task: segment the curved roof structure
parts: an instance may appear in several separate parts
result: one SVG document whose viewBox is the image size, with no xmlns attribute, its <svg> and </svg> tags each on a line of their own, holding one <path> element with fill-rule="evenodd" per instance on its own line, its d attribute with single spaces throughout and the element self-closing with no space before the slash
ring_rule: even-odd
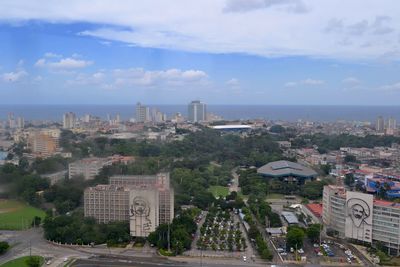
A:
<svg viewBox="0 0 400 267">
<path fill-rule="evenodd" d="M 214 126 L 211 126 L 211 128 L 218 130 L 243 130 L 252 129 L 252 126 L 248 125 L 218 125 Z"/>
<path fill-rule="evenodd" d="M 261 167 L 257 170 L 257 173 L 259 173 L 265 176 L 272 177 L 286 177 L 291 176 L 293 177 L 312 178 L 317 176 L 317 173 L 313 170 L 300 164 L 293 162 L 282 160 L 280 161 L 271 162 Z"/>
</svg>

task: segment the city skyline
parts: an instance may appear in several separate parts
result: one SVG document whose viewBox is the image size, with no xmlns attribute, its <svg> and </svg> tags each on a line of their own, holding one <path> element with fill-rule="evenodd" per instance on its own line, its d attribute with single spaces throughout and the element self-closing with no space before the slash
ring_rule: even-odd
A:
<svg viewBox="0 0 400 267">
<path fill-rule="evenodd" d="M 340 6 L 336 1 L 326 1 L 323 6 L 311 0 L 275 1 L 251 0 L 247 1 L 229 0 L 174 3 L 155 1 L 115 6 L 111 1 L 101 1 L 96 3 L 72 1 L 68 4 L 44 2 L 39 6 L 28 1 L 5 1 L 1 3 L 0 46 L 0 104 L 130 104 L 138 102 L 154 104 L 186 104 L 196 98 L 209 104 L 326 105 L 397 105 L 400 94 L 400 83 L 398 79 L 400 47 L 400 21 L 396 16 L 400 8 L 394 1 L 352 1 Z M 205 10 L 200 15 L 198 10 Z"/>
</svg>

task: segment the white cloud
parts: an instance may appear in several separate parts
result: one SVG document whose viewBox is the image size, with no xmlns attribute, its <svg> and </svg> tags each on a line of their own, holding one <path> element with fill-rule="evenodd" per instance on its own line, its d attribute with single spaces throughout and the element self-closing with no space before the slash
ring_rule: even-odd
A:
<svg viewBox="0 0 400 267">
<path fill-rule="evenodd" d="M 379 90 L 383 91 L 392 92 L 400 92 L 400 82 L 395 83 L 386 85 L 380 87 Z"/>
<path fill-rule="evenodd" d="M 224 9 L 224 11 L 229 12 L 247 12 L 255 10 L 276 7 L 284 7 L 284 11 L 296 13 L 303 13 L 308 11 L 308 9 L 302 0 L 228 0 Z"/>
<path fill-rule="evenodd" d="M 177 86 L 184 85 L 190 83 L 203 83 L 207 81 L 208 75 L 204 71 L 198 70 L 188 70 L 184 71 L 177 69 L 173 69 L 153 71 L 145 70 L 141 68 L 133 68 L 131 69 L 117 69 L 113 71 L 113 75 L 115 79 L 116 84 L 121 85 L 132 85 L 149 86 L 153 86 L 161 84 L 165 84 Z"/>
<path fill-rule="evenodd" d="M 84 36 L 98 37 L 102 42 L 121 41 L 129 45 L 189 51 L 196 51 L 216 53 L 243 53 L 268 57 L 279 56 L 299 56 L 322 57 L 337 59 L 376 59 L 387 53 L 396 54 L 395 61 L 400 59 L 398 36 L 400 28 L 400 4 L 391 0 L 354 0 L 343 3 L 336 0 L 297 0 L 191 0 L 175 2 L 171 1 L 127 1 L 122 4 L 115 4 L 115 0 L 98 0 L 94 6 L 92 1 L 42 1 L 39 6 L 35 1 L 21 0 L 3 0 L 0 5 L 0 16 L 3 22 L 15 23 L 32 20 L 52 22 L 85 22 L 94 24 L 80 34 Z"/>
<path fill-rule="evenodd" d="M 43 81 L 43 77 L 39 75 L 37 76 L 33 79 L 33 82 L 37 83 Z"/>
<path fill-rule="evenodd" d="M 238 79 L 234 78 L 233 78 L 229 80 L 225 83 L 229 86 L 236 87 L 240 86 L 240 83 Z"/>
<path fill-rule="evenodd" d="M 103 70 L 92 74 L 78 74 L 75 79 L 68 82 L 69 84 L 90 85 L 97 85 L 103 88 L 111 89 L 115 88 L 136 86 L 143 87 L 149 87 L 166 86 L 179 87 L 187 85 L 194 86 L 202 86 L 208 84 L 208 76 L 204 71 L 198 70 L 182 70 L 176 69 L 158 70 L 152 71 L 141 68 L 129 68 L 127 69 L 116 69 L 108 71 Z"/>
<path fill-rule="evenodd" d="M 56 61 L 50 61 L 46 58 L 42 58 L 38 60 L 35 64 L 36 67 L 46 67 L 50 69 L 57 70 L 66 70 L 79 69 L 84 68 L 94 63 L 91 61 L 87 61 L 70 57 L 72 58 L 68 57 L 66 58 L 62 58 Z"/>
<path fill-rule="evenodd" d="M 21 80 L 23 78 L 29 74 L 26 71 L 22 70 L 18 70 L 14 72 L 3 73 L 1 76 L 3 81 L 13 83 L 13 82 L 17 82 Z"/>
<path fill-rule="evenodd" d="M 361 81 L 358 79 L 354 77 L 348 77 L 344 79 L 343 78 L 342 83 L 347 85 L 354 86 L 361 84 Z"/>
<path fill-rule="evenodd" d="M 46 52 L 44 56 L 48 58 L 61 58 L 62 56 L 62 55 L 50 52 Z"/>
<path fill-rule="evenodd" d="M 325 81 L 321 80 L 313 79 L 307 78 L 309 79 L 306 79 L 298 81 L 294 81 L 288 82 L 283 85 L 286 87 L 293 87 L 305 85 L 308 86 L 320 86 L 325 84 Z"/>
</svg>

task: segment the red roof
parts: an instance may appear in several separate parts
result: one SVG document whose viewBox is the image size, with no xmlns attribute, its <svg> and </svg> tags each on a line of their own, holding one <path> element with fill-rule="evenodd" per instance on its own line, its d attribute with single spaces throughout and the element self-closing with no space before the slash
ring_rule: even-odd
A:
<svg viewBox="0 0 400 267">
<path fill-rule="evenodd" d="M 383 206 L 389 206 L 393 205 L 394 202 L 392 202 L 385 200 L 378 199 L 374 199 L 373 202 L 375 204 Z"/>
<path fill-rule="evenodd" d="M 310 204 L 306 204 L 306 206 L 312 213 L 318 217 L 322 217 L 322 215 L 323 207 L 321 203 L 312 203 Z"/>
</svg>

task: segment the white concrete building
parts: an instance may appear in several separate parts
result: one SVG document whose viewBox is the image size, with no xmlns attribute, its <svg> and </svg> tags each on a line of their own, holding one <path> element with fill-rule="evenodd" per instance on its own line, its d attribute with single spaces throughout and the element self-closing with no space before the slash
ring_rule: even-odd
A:
<svg viewBox="0 0 400 267">
<path fill-rule="evenodd" d="M 336 231 L 339 237 L 359 241 L 376 245 L 378 242 L 386 247 L 388 253 L 392 255 L 400 255 L 400 203 L 374 199 L 373 195 L 357 192 L 346 191 L 344 187 L 329 185 L 324 187 L 323 196 L 323 222 L 327 229 Z"/>
<path fill-rule="evenodd" d="M 98 175 L 100 171 L 104 166 L 110 165 L 113 163 L 107 158 L 86 158 L 74 162 L 69 164 L 69 176 L 68 174 L 69 179 L 70 179 L 75 176 L 80 175 L 84 175 L 83 176 L 85 180 L 89 180 L 94 179 L 96 175 Z"/>
</svg>

